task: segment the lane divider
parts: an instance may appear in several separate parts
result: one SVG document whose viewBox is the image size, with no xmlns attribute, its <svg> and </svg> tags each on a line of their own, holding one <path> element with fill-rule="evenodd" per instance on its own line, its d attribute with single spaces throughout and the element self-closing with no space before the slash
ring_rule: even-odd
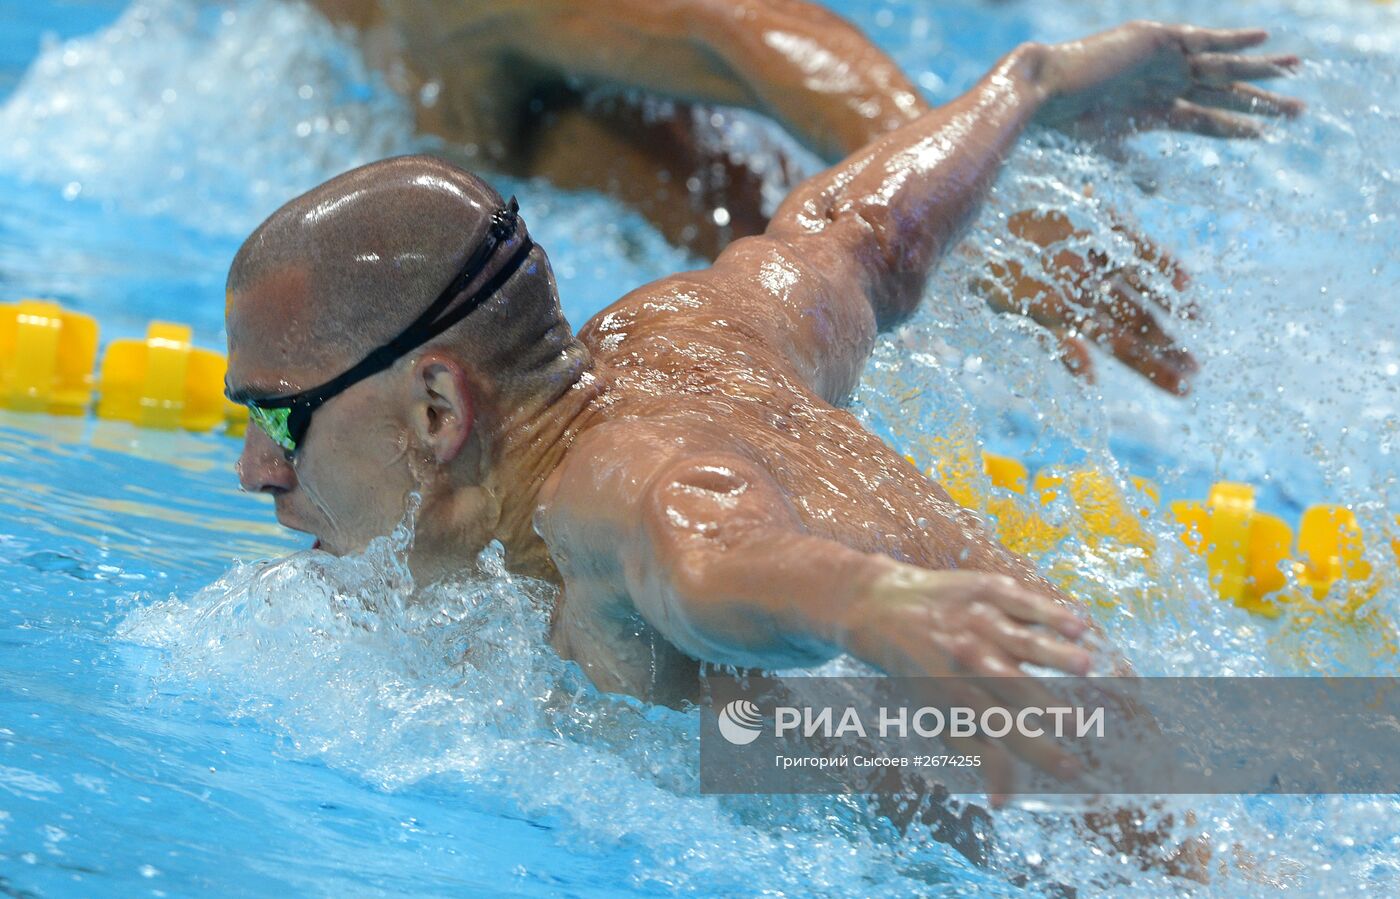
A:
<svg viewBox="0 0 1400 899">
<path fill-rule="evenodd" d="M 1280 517 L 1256 510 L 1254 486 L 1222 481 L 1213 485 L 1205 501 L 1173 501 L 1165 511 L 1185 549 L 1203 560 L 1213 589 L 1218 597 L 1262 617 L 1276 618 L 1285 613 L 1357 625 L 1377 613 L 1369 604 L 1385 583 L 1381 573 L 1365 556 L 1365 535 L 1352 510 L 1340 505 L 1318 504 L 1304 509 L 1296 531 Z M 1160 513 L 1160 487 L 1148 479 L 1132 476 L 1127 494 L 1111 477 L 1095 469 L 1050 466 L 1031 475 L 1021 460 L 989 453 L 974 454 L 967 443 L 935 438 L 929 445 L 935 464 L 927 473 L 939 481 L 957 503 L 986 512 L 999 539 L 1013 550 L 1038 560 L 1072 534 L 1092 549 L 1132 549 L 1146 566 L 1159 550 L 1147 522 Z M 1074 521 L 1069 524 L 1041 512 L 1062 497 L 1069 498 Z M 1388 540 L 1393 559 L 1400 568 L 1400 516 L 1395 516 Z"/>
<path fill-rule="evenodd" d="M 91 316 L 67 310 L 52 301 L 24 299 L 14 304 L 0 304 L 0 408 L 72 416 L 86 414 L 94 405 L 97 417 L 167 430 L 211 431 L 221 426 L 232 437 L 246 431 L 247 411 L 223 397 L 226 357 L 215 351 L 193 346 L 190 326 L 156 321 L 149 324 L 145 339 L 112 340 L 97 368 L 99 326 Z M 1173 501 L 1168 508 L 1185 548 L 1203 559 L 1213 587 L 1220 597 L 1262 617 L 1277 617 L 1289 606 L 1342 621 L 1355 621 L 1381 587 L 1381 577 L 1365 556 L 1365 537 L 1352 511 L 1340 505 L 1313 505 L 1304 511 L 1296 531 L 1281 518 L 1256 510 L 1253 486 L 1219 481 L 1204 501 Z M 1147 479 L 1132 477 L 1130 498 L 1113 479 L 1094 469 L 1046 467 L 1033 476 L 1018 459 L 986 453 L 974 455 L 968 443 L 941 439 L 930 441 L 935 465 L 930 471 L 960 504 L 983 510 L 995 521 L 998 537 L 1012 549 L 1036 559 L 1074 533 L 1090 546 L 1135 548 L 1147 560 L 1157 551 L 1148 523 L 1160 503 L 1160 488 Z M 1037 511 L 1063 496 L 1070 499 L 1078 526 L 1054 522 Z M 1388 538 L 1393 554 L 1400 560 L 1400 518 Z"/>
<path fill-rule="evenodd" d="M 102 419 L 127 421 L 143 427 L 170 430 L 210 431 L 221 426 L 232 436 L 242 436 L 248 415 L 243 407 L 227 401 L 223 395 L 226 358 L 216 351 L 195 347 L 189 325 L 151 321 L 144 339 L 114 340 L 108 345 L 99 370 L 96 366 L 99 329 L 93 317 L 67 310 L 52 301 L 25 299 L 13 304 L 0 304 L 0 406 L 17 411 L 70 415 L 86 415 L 98 393 L 95 414 Z"/>
<path fill-rule="evenodd" d="M 98 344 L 98 327 L 92 317 L 64 310 L 57 303 L 35 300 L 24 300 L 17 304 L 0 306 L 0 404 L 17 411 L 75 415 L 85 414 L 90 404 L 94 381 L 93 370 Z"/>
<path fill-rule="evenodd" d="M 128 421 L 141 426 L 169 430 L 180 428 L 193 431 L 208 431 L 228 422 L 236 415 L 247 416 L 240 407 L 224 398 L 225 357 L 217 352 L 192 346 L 192 330 L 188 326 L 152 321 L 144 340 L 115 340 L 108 347 L 101 366 L 100 387 L 101 393 L 97 408 L 98 418 Z"/>
</svg>

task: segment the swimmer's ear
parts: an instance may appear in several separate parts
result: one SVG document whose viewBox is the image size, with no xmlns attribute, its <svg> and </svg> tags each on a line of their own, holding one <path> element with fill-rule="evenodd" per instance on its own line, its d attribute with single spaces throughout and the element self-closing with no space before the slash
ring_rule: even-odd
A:
<svg viewBox="0 0 1400 899">
<path fill-rule="evenodd" d="M 474 424 L 474 404 L 466 374 L 460 364 L 444 355 L 430 352 L 421 357 L 414 366 L 413 392 L 410 424 L 420 445 L 431 451 L 436 462 L 446 464 L 456 458 L 466 444 Z"/>
</svg>

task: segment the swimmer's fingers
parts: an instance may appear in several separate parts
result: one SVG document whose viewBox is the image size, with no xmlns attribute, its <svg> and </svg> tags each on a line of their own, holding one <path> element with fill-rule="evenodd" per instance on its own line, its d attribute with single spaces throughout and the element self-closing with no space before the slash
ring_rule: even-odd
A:
<svg viewBox="0 0 1400 899">
<path fill-rule="evenodd" d="M 1177 260 L 1151 240 L 1126 225 L 1116 211 L 1109 207 L 1107 214 L 1114 232 L 1126 239 L 1145 268 L 1144 273 L 1129 269 L 1126 274 L 1133 286 L 1164 308 L 1180 311 L 1188 317 L 1194 317 L 1197 311 L 1194 305 L 1177 303 L 1166 296 L 1166 291 L 1149 289 L 1145 270 L 1155 270 L 1170 280 L 1173 289 L 1183 291 L 1189 283 L 1189 277 Z M 1015 236 L 1044 248 L 1069 239 L 1086 237 L 1087 232 L 1075 229 L 1066 215 L 1056 210 L 1042 211 L 1023 210 L 1008 218 L 1008 230 Z M 1090 271 L 1079 255 L 1063 250 L 1055 265 L 1070 276 L 1071 283 L 1090 277 Z M 1094 269 L 1108 268 L 1108 254 L 1090 251 L 1088 255 Z"/>
<path fill-rule="evenodd" d="M 1052 637 L 1045 637 L 1044 652 L 1026 636 L 1000 633 L 996 626 L 974 621 L 970 633 L 954 644 L 953 657 L 961 670 L 977 677 L 990 679 L 997 685 L 991 689 L 1008 702 L 1018 706 L 1041 705 L 1053 697 L 1023 670 L 1022 664 L 1036 662 L 1032 659 L 1020 657 L 1022 652 L 1040 655 L 1049 667 L 1055 667 L 1071 674 L 1084 675 L 1088 670 L 1093 660 L 1087 650 Z"/>
<path fill-rule="evenodd" d="M 990 742 L 969 737 L 944 737 L 944 744 L 951 754 L 967 758 L 976 758 L 990 805 L 994 808 L 1004 807 L 1015 790 L 1015 768 L 1011 754 L 997 742 Z M 937 789 L 938 768 L 919 769 L 926 783 Z"/>
<path fill-rule="evenodd" d="M 1072 374 L 1085 378 L 1090 384 L 1095 382 L 1095 367 L 1087 343 L 1080 337 L 1072 316 L 1066 312 L 1067 303 L 1057 289 L 1044 282 L 1026 276 L 1019 262 L 990 262 L 986 270 L 989 277 L 976 278 L 971 286 L 986 299 L 989 306 L 997 312 L 1027 316 L 1045 329 L 1055 342 L 1055 354 Z"/>
<path fill-rule="evenodd" d="M 1116 358 L 1144 377 L 1155 386 L 1173 395 L 1184 396 L 1190 392 L 1192 375 L 1199 371 L 1199 365 L 1189 352 L 1175 345 L 1161 346 L 1126 335 L 1120 334 L 1108 342 L 1110 350 Z"/>
<path fill-rule="evenodd" d="M 1184 99 L 1176 99 L 1162 118 L 1163 123 L 1170 129 L 1219 138 L 1251 139 L 1261 137 L 1265 131 L 1258 123 L 1244 115 L 1197 104 Z"/>
<path fill-rule="evenodd" d="M 1198 319 L 1200 312 L 1199 305 L 1191 298 L 1180 293 L 1189 282 L 1189 277 L 1174 261 L 1139 257 L 1144 264 L 1137 266 L 1128 266 L 1116 273 L 1137 294 L 1150 300 L 1159 308 L 1173 315 L 1192 320 Z M 1170 279 L 1170 287 L 1159 286 L 1152 274 L 1153 268 Z"/>
<path fill-rule="evenodd" d="M 1004 617 L 998 618 L 987 617 L 974 623 L 973 627 L 985 638 L 998 646 L 1003 651 L 1002 664 L 1009 669 L 1000 676 L 1017 674 L 1020 664 L 1030 664 L 1078 675 L 1087 674 L 1093 658 L 1088 651 L 1072 642 L 1041 629 L 1029 627 Z M 1021 696 L 1025 704 L 1036 704 L 1031 701 L 1050 698 L 1045 696 Z"/>
<path fill-rule="evenodd" d="M 1079 334 L 1098 344 L 1161 389 L 1178 395 L 1188 392 L 1190 377 L 1200 369 L 1196 359 L 1169 335 L 1147 308 L 1144 293 L 1134 283 L 1146 286 L 1141 277 L 1122 270 L 1110 272 L 1095 279 L 1077 254 L 1061 251 L 1052 262 L 1062 283 L 1072 284 L 1077 304 L 1063 303 L 1064 309 L 1079 308 L 1064 317 L 1078 328 Z M 1159 305 L 1167 305 L 1165 300 L 1157 299 Z"/>
<path fill-rule="evenodd" d="M 1269 38 L 1267 30 L 1258 28 L 1244 29 L 1213 29 L 1190 26 L 1177 26 L 1172 29 L 1180 40 L 1183 48 L 1190 53 L 1197 54 L 1244 49 L 1262 44 Z"/>
<path fill-rule="evenodd" d="M 1068 605 L 1037 591 L 1031 590 L 1014 579 L 1006 576 L 990 577 L 979 599 L 1021 623 L 1043 625 L 1071 639 L 1076 639 L 1084 634 L 1090 627 L 1089 623 Z"/>
<path fill-rule="evenodd" d="M 1222 87 L 1211 86 L 1194 88 L 1185 95 L 1187 99 L 1202 106 L 1249 114 L 1275 116 L 1296 117 L 1304 110 L 1304 104 L 1298 100 L 1242 83 L 1236 83 Z"/>
<path fill-rule="evenodd" d="M 979 678 L 989 679 L 989 689 L 1015 706 L 1044 705 L 1053 698 L 1037 681 L 1027 675 L 1022 667 L 1024 663 L 1045 664 L 1075 675 L 1085 675 L 1093 662 L 1088 651 L 1067 641 L 1047 635 L 1039 642 L 1026 633 L 1026 628 L 1009 624 L 1002 613 L 985 604 L 975 603 L 968 610 L 965 629 L 943 641 L 946 653 L 954 665 L 950 670 Z"/>
<path fill-rule="evenodd" d="M 1169 306 L 1169 301 L 1134 286 L 1147 286 L 1143 275 L 1112 271 L 1096 281 L 1093 267 L 1079 254 L 1064 250 L 1054 256 L 1048 280 L 1033 278 L 1016 259 L 989 263 L 986 276 L 973 283 L 996 311 L 1027 316 L 1046 329 L 1058 342 L 1058 355 L 1071 372 L 1093 381 L 1094 369 L 1085 338 L 1102 346 L 1160 388 L 1178 394 L 1186 392 L 1189 377 L 1199 369 L 1193 355 L 1177 345 L 1143 306 L 1144 292 L 1162 306 Z M 1047 281 L 1057 281 L 1069 292 L 1082 298 L 1078 303 L 1071 302 L 1062 291 Z"/>
<path fill-rule="evenodd" d="M 1238 81 L 1247 81 L 1271 79 L 1291 75 L 1300 65 L 1299 57 L 1293 55 L 1251 56 L 1216 53 L 1201 53 L 1190 56 L 1190 71 L 1194 80 L 1202 84 L 1222 87 Z"/>
<path fill-rule="evenodd" d="M 1115 277 L 1102 285 L 1103 292 L 1094 304 L 1095 313 L 1091 321 L 1085 323 L 1083 330 L 1086 336 L 1109 351 L 1122 362 L 1145 377 L 1156 386 L 1171 393 L 1182 395 L 1189 391 L 1189 378 L 1198 372 L 1199 366 L 1194 356 L 1165 331 L 1155 316 L 1147 309 L 1140 293 L 1125 279 Z"/>
<path fill-rule="evenodd" d="M 1015 787 L 1014 768 L 1011 757 L 1003 750 L 996 746 L 969 740 L 970 745 L 952 750 L 959 755 L 972 755 L 978 758 L 983 772 L 989 804 L 994 808 L 1002 808 L 1007 804 Z"/>
<path fill-rule="evenodd" d="M 1091 375 L 1092 368 L 1086 345 L 1077 335 L 1076 326 L 1083 313 L 1071 311 L 1063 293 L 1049 282 L 1052 278 L 1039 279 L 1027 274 L 1022 264 L 1015 259 L 988 262 L 984 277 L 975 278 L 970 286 L 983 296 L 990 307 L 997 312 L 1028 317 L 1056 338 L 1062 360 L 1076 374 Z"/>
<path fill-rule="evenodd" d="M 1068 240 L 1087 237 L 1089 232 L 1075 229 L 1066 215 L 1056 210 L 1042 212 L 1025 210 L 1012 215 L 1008 220 L 1008 230 L 1016 237 L 1030 241 L 1043 248 Z M 1138 258 L 1147 266 L 1170 279 L 1173 288 L 1180 291 L 1188 285 L 1189 277 L 1174 257 L 1160 248 L 1152 241 L 1124 224 L 1121 215 L 1109 207 L 1107 213 L 1113 231 L 1128 240 Z M 1056 267 L 1072 275 L 1073 283 L 1090 276 L 1091 272 L 1078 254 L 1065 250 L 1056 259 Z M 1106 253 L 1089 251 L 1088 256 L 1095 269 L 1106 269 L 1109 257 Z M 1160 290 L 1150 294 L 1166 308 L 1172 308 L 1175 304 L 1168 302 Z M 1141 277 L 1133 271 L 1134 286 L 1147 292 L 1138 282 Z M 1273 96 L 1261 91 L 1261 95 Z"/>
<path fill-rule="evenodd" d="M 1097 374 L 1088 343 L 1077 335 L 1077 331 L 1063 326 L 1054 326 L 1049 329 L 1057 342 L 1056 355 L 1072 375 L 1082 378 L 1091 385 L 1097 383 Z"/>
<path fill-rule="evenodd" d="M 1015 236 L 1024 240 L 1029 240 L 1042 248 L 1084 233 L 1075 231 L 1068 217 L 1058 210 L 1039 211 L 1035 210 L 1024 210 L 1010 216 L 1008 220 L 1008 230 Z"/>
<path fill-rule="evenodd" d="M 989 261 L 983 277 L 974 278 L 972 287 L 984 297 L 990 307 L 998 312 L 1026 316 L 1058 336 L 1075 325 L 1080 314 L 1071 310 L 1063 293 L 1050 282 L 1062 279 L 1059 272 L 1050 273 L 1044 278 L 1033 277 L 1017 259 Z M 1069 254 L 1078 265 L 1083 261 L 1074 254 Z"/>
<path fill-rule="evenodd" d="M 1012 314 L 1029 314 L 1030 304 L 1047 291 L 1054 292 L 1049 287 L 1026 277 L 1022 265 L 1015 260 L 998 260 L 989 262 L 984 272 L 973 278 L 971 287 L 980 294 L 995 311 Z"/>
<path fill-rule="evenodd" d="M 1160 247 L 1153 241 L 1127 225 L 1115 211 L 1110 208 L 1109 213 L 1113 231 L 1130 242 L 1138 259 L 1149 269 L 1154 269 L 1169 280 L 1174 291 L 1184 291 L 1190 285 L 1190 275 L 1173 255 Z M 1150 295 L 1164 307 L 1179 312 L 1189 318 L 1195 318 L 1199 309 L 1189 301 L 1182 303 L 1168 299 L 1165 291 L 1151 291 Z M 1143 278 L 1133 271 L 1134 287 L 1147 293 L 1138 283 Z"/>
</svg>

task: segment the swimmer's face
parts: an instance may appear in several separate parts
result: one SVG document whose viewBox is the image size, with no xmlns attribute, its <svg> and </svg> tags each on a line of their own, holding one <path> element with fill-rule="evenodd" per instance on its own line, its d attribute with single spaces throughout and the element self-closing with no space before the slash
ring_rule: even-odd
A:
<svg viewBox="0 0 1400 899">
<path fill-rule="evenodd" d="M 278 520 L 287 527 L 316 536 L 323 550 L 339 555 L 362 550 L 372 538 L 389 533 L 403 517 L 414 480 L 406 458 L 407 426 L 402 393 L 405 374 L 398 366 L 357 383 L 316 410 L 304 441 L 292 459 L 259 428 L 250 424 L 236 468 L 243 489 L 273 496 Z M 294 271 L 267 279 L 250 290 L 228 297 L 229 366 L 227 381 L 231 389 L 259 395 L 291 394 L 320 384 L 340 373 L 332 367 L 322 370 L 308 360 L 317 356 L 298 344 L 304 284 L 299 274 Z"/>
</svg>

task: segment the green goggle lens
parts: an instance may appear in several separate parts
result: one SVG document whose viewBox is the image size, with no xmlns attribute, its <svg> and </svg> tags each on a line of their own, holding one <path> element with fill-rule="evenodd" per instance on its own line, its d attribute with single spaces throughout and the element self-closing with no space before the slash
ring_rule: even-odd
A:
<svg viewBox="0 0 1400 899">
<path fill-rule="evenodd" d="M 250 419 L 276 444 L 288 452 L 295 452 L 297 443 L 292 439 L 288 422 L 291 408 L 262 408 L 255 405 L 249 405 Z"/>
</svg>

